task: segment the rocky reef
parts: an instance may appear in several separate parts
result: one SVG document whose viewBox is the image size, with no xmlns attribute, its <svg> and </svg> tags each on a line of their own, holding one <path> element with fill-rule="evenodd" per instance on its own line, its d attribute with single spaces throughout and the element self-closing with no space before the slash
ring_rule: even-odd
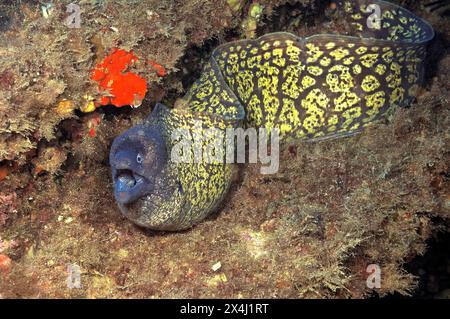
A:
<svg viewBox="0 0 450 319">
<path fill-rule="evenodd" d="M 395 110 L 390 117 L 353 137 L 316 143 L 290 142 L 281 146 L 280 172 L 269 176 L 260 175 L 258 165 L 237 166 L 235 180 L 227 200 L 212 217 L 190 230 L 176 233 L 149 232 L 135 226 L 122 217 L 113 200 L 108 155 L 113 138 L 134 124 L 142 121 L 157 101 L 171 106 L 197 77 L 214 47 L 227 41 L 258 36 L 267 32 L 285 30 L 304 36 L 319 33 L 345 31 L 345 22 L 334 24 L 327 16 L 331 2 L 314 0 L 293 1 L 273 0 L 168 1 L 82 0 L 77 3 L 80 9 L 80 27 L 72 27 L 67 6 L 73 1 L 22 1 L 6 0 L 0 7 L 0 297 L 165 298 L 180 297 L 260 298 L 267 297 L 356 298 L 394 294 L 413 295 L 420 279 L 404 265 L 427 252 L 429 240 L 448 230 L 450 215 L 450 137 L 449 94 L 450 90 L 449 19 L 439 12 L 430 12 L 414 1 L 397 1 L 432 23 L 438 35 L 431 45 L 426 85 L 416 103 L 405 109 Z M 126 68 L 133 80 L 146 79 L 145 92 L 140 85 L 135 109 L 102 92 L 102 74 L 92 75 L 116 49 L 134 53 Z M 381 287 L 372 289 L 366 285 L 369 264 L 378 264 L 381 270 Z M 71 289 L 66 285 L 69 265 L 79 265 L 81 272 L 81 289 Z M 449 287 L 437 288 L 436 294 Z"/>
</svg>

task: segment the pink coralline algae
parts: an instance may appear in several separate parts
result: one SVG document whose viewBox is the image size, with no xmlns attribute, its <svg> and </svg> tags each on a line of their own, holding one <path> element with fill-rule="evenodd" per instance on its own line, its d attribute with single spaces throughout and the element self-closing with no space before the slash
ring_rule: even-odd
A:
<svg viewBox="0 0 450 319">
<path fill-rule="evenodd" d="M 1 226 L 5 225 L 9 214 L 17 212 L 16 211 L 16 200 L 17 198 L 16 193 L 7 194 L 3 193 L 0 192 L 0 226 Z"/>
</svg>

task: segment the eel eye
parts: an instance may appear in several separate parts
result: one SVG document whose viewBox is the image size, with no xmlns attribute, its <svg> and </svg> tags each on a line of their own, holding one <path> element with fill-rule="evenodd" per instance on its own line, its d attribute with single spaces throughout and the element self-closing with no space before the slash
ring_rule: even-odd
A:
<svg viewBox="0 0 450 319">
<path fill-rule="evenodd" d="M 141 154 L 139 153 L 138 152 L 136 159 L 137 163 L 139 163 L 139 164 L 143 162 L 143 158 Z"/>
</svg>

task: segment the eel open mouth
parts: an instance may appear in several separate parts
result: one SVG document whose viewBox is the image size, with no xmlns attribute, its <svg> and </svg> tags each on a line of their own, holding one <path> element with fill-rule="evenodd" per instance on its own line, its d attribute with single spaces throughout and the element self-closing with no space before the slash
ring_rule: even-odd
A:
<svg viewBox="0 0 450 319">
<path fill-rule="evenodd" d="M 145 178 L 129 169 L 117 169 L 114 179 L 115 191 L 115 197 L 120 203 L 125 204 L 129 203 L 137 199 L 141 194 L 142 189 L 144 185 Z"/>
<path fill-rule="evenodd" d="M 121 169 L 117 171 L 116 178 L 116 184 L 119 189 L 127 190 L 132 188 L 138 184 L 138 183 L 143 181 L 143 177 L 139 175 L 128 169 Z"/>
</svg>

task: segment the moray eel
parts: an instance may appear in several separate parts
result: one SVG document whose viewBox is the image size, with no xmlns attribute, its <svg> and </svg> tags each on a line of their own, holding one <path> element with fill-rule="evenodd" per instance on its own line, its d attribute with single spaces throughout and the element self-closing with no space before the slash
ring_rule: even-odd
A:
<svg viewBox="0 0 450 319">
<path fill-rule="evenodd" d="M 228 128 L 247 127 L 277 129 L 282 137 L 310 139 L 320 139 L 351 135 L 383 116 L 389 108 L 406 106 L 413 101 L 424 77 L 424 63 L 427 43 L 435 36 L 430 25 L 403 8 L 387 2 L 375 0 L 353 1 L 338 1 L 336 10 L 353 28 L 351 35 L 321 34 L 305 38 L 282 32 L 268 34 L 253 40 L 244 40 L 223 44 L 214 50 L 200 77 L 192 86 L 182 100 L 183 108 L 170 109 L 161 104 L 157 105 L 144 123 L 130 129 L 114 140 L 110 154 L 115 198 L 123 215 L 138 225 L 157 230 L 180 230 L 190 228 L 205 218 L 220 204 L 227 192 L 232 178 L 232 165 L 219 161 L 195 160 L 195 152 L 186 153 L 191 162 L 173 161 L 171 156 L 175 146 L 180 139 L 180 128 L 192 142 L 197 133 L 209 128 L 224 130 Z M 202 149 L 208 148 L 210 141 L 207 134 L 201 145 Z"/>
</svg>

